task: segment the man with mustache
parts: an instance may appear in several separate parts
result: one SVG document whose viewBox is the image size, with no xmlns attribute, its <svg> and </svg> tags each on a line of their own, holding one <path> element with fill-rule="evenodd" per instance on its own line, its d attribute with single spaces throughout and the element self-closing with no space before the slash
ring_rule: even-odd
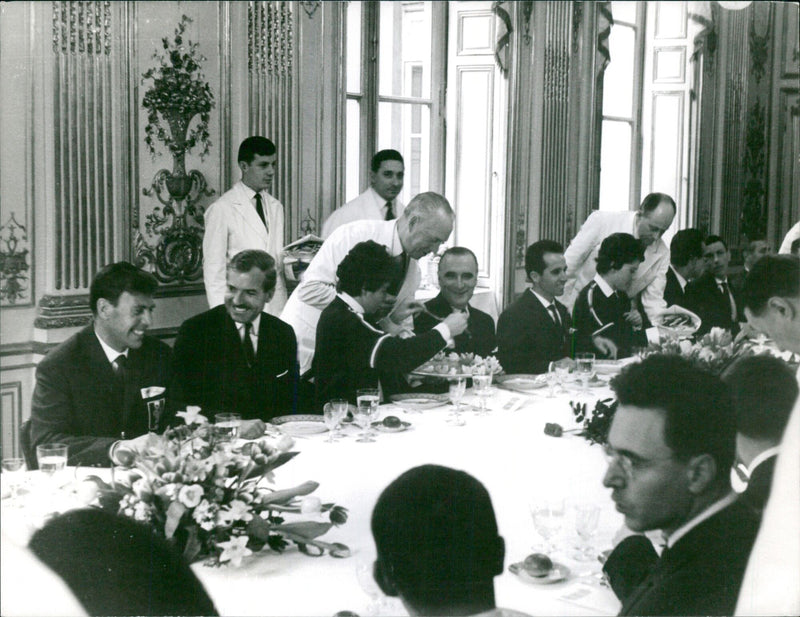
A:
<svg viewBox="0 0 800 617">
<path fill-rule="evenodd" d="M 628 536 L 614 548 L 604 566 L 614 590 L 622 602 L 621 615 L 732 615 L 758 524 L 758 518 L 731 490 L 729 470 L 734 460 L 736 440 L 735 416 L 728 391 L 720 379 L 678 356 L 654 355 L 628 367 L 611 383 L 619 403 L 610 428 L 606 450 L 609 463 L 603 484 L 611 490 L 617 510 L 624 515 L 626 526 L 634 532 L 661 530 L 665 545 L 659 558 L 648 538 L 642 535 Z"/>
<path fill-rule="evenodd" d="M 227 286 L 224 305 L 213 308 L 184 322 L 177 335 L 174 347 L 174 378 L 173 397 L 177 406 L 198 405 L 211 420 L 214 412 L 230 412 L 240 414 L 244 420 L 250 420 L 239 431 L 252 436 L 263 433 L 263 422 L 279 415 L 293 413 L 296 407 L 297 362 L 295 336 L 289 325 L 263 311 L 265 305 L 273 295 L 276 282 L 275 262 L 266 252 L 257 250 L 245 250 L 234 256 L 227 268 Z"/>
</svg>

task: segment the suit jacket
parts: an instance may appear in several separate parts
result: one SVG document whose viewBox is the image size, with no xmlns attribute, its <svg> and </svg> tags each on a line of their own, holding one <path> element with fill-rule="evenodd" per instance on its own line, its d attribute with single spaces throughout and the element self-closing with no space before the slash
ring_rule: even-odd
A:
<svg viewBox="0 0 800 617">
<path fill-rule="evenodd" d="M 758 528 L 758 518 L 739 500 L 713 515 L 692 529 L 658 558 L 651 545 L 649 551 L 643 548 L 641 537 L 627 538 L 614 549 L 604 565 L 612 586 L 622 602 L 621 615 L 733 615 L 745 568 Z"/>
<path fill-rule="evenodd" d="M 681 287 L 680 283 L 671 266 L 666 273 L 666 283 L 664 291 L 664 299 L 668 307 L 669 306 L 676 305 L 685 306 L 685 289 Z"/>
<path fill-rule="evenodd" d="M 265 217 L 269 226 L 269 233 L 257 213 L 252 198 L 254 192 L 240 181 L 206 209 L 205 216 L 205 229 L 203 241 L 203 266 L 204 280 L 208 302 L 211 308 L 223 304 L 226 287 L 226 269 L 228 261 L 239 252 L 246 249 L 258 249 L 266 251 L 275 259 L 278 274 L 274 296 L 267 306 L 267 313 L 278 316 L 286 301 L 287 296 L 283 274 L 282 257 L 284 234 L 284 211 L 281 203 L 265 191 L 261 191 Z"/>
<path fill-rule="evenodd" d="M 571 310 L 579 293 L 596 275 L 596 258 L 602 241 L 610 234 L 620 232 L 635 234 L 634 223 L 636 213 L 631 211 L 619 212 L 594 211 L 587 219 L 565 252 L 568 279 L 561 301 Z M 669 250 L 664 241 L 660 239 L 646 248 L 644 261 L 640 264 L 631 285 L 630 292 L 631 297 L 637 297 L 641 292 L 641 302 L 648 318 L 652 321 L 659 310 L 665 307 L 664 292 L 667 271 L 670 263 Z"/>
<path fill-rule="evenodd" d="M 38 364 L 32 402 L 31 429 L 32 446 L 52 442 L 68 444 L 68 465 L 109 466 L 108 453 L 110 445 L 123 436 L 130 439 L 148 432 L 148 410 L 139 390 L 153 386 L 167 387 L 170 379 L 169 373 L 171 350 L 168 345 L 152 337 L 145 336 L 141 348 L 129 349 L 124 394 L 118 386 L 118 379 L 94 332 L 94 326 L 90 325 L 50 351 Z M 161 417 L 157 428 L 162 431 L 169 419 Z"/>
<path fill-rule="evenodd" d="M 569 312 L 560 302 L 556 301 L 557 310 L 561 319 L 561 326 L 556 325 L 551 316 L 531 290 L 527 289 L 511 304 L 504 310 L 499 319 L 497 331 L 498 359 L 506 373 L 546 373 L 550 362 L 571 355 L 569 330 L 571 322 Z"/>
<path fill-rule="evenodd" d="M 454 337 L 455 346 L 453 350 L 457 353 L 472 353 L 485 357 L 493 353 L 496 347 L 496 342 L 494 321 L 490 315 L 470 305 L 468 317 L 468 326 L 466 331 Z M 452 312 L 452 308 L 440 293 L 435 297 L 425 303 L 428 310 L 435 315 L 444 318 Z M 420 313 L 414 317 L 414 327 L 415 333 L 419 334 L 429 331 L 440 322 L 425 313 Z"/>
<path fill-rule="evenodd" d="M 321 313 L 336 297 L 337 266 L 358 242 L 372 240 L 387 247 L 391 256 L 399 256 L 404 252 L 396 230 L 396 221 L 362 220 L 339 227 L 325 241 L 305 272 L 302 281 L 290 296 L 280 318 L 291 325 L 297 337 L 298 357 L 301 375 L 305 375 L 311 368 L 314 354 L 317 326 Z M 419 266 L 415 259 L 410 258 L 403 283 L 397 296 L 397 305 L 408 299 L 413 299 L 421 278 Z M 397 327 L 386 318 L 380 323 L 383 330 L 394 333 Z M 409 330 L 414 326 L 410 318 L 407 324 Z"/>
<path fill-rule="evenodd" d="M 343 398 L 356 404 L 356 389 L 374 387 L 380 382 L 385 396 L 397 392 L 402 375 L 412 370 L 432 357 L 446 346 L 447 342 L 437 330 L 431 330 L 417 336 L 403 339 L 382 332 L 373 327 L 347 305 L 341 298 L 337 297 L 322 313 L 317 328 L 316 343 L 317 347 L 313 363 L 313 369 L 318 409 L 332 398 Z"/>
<path fill-rule="evenodd" d="M 290 326 L 270 315 L 262 312 L 259 328 L 255 365 L 251 368 L 247 366 L 239 331 L 223 305 L 200 314 L 183 323 L 175 339 L 173 392 L 176 406 L 199 405 L 206 413 L 223 412 L 240 413 L 243 419 L 259 418 L 266 421 L 276 416 L 293 413 L 296 407 L 297 370 L 295 338 Z"/>
<path fill-rule="evenodd" d="M 777 453 L 763 461 L 752 470 L 748 482 L 747 487 L 740 497 L 746 504 L 750 506 L 755 513 L 761 516 L 769 496 L 775 464 L 777 459 Z"/>
<path fill-rule="evenodd" d="M 730 331 L 735 335 L 739 330 L 739 317 L 741 304 L 737 293 L 729 283 L 728 288 L 733 296 L 736 307 L 737 320 L 732 320 L 731 315 L 730 299 L 718 289 L 713 273 L 707 272 L 700 277 L 687 284 L 685 299 L 687 308 L 697 314 L 703 321 L 695 336 L 699 337 L 709 332 L 712 327 L 719 327 Z"/>
<path fill-rule="evenodd" d="M 335 229 L 345 224 L 359 220 L 371 219 L 376 220 L 385 220 L 385 214 L 383 210 L 386 200 L 382 199 L 373 188 L 369 188 L 352 200 L 332 212 L 323 225 L 321 237 L 326 240 Z M 395 218 L 399 218 L 405 208 L 404 204 L 397 197 L 393 201 L 393 209 Z"/>
<path fill-rule="evenodd" d="M 592 338 L 594 332 L 610 324 L 600 335 L 613 341 L 618 347 L 618 358 L 630 357 L 633 346 L 646 346 L 647 340 L 643 329 L 634 331 L 633 326 L 625 319 L 624 314 L 630 310 L 631 302 L 625 293 L 614 293 L 607 297 L 595 281 L 591 281 L 580 293 L 573 309 L 574 352 L 590 352 L 599 353 L 595 347 Z"/>
</svg>

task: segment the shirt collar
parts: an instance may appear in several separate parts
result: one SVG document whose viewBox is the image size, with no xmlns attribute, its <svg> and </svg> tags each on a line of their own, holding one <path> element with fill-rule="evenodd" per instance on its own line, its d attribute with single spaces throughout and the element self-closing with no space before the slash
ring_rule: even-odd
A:
<svg viewBox="0 0 800 617">
<path fill-rule="evenodd" d="M 668 548 L 672 548 L 678 541 L 690 531 L 709 518 L 735 502 L 737 498 L 736 493 L 730 491 L 727 495 L 715 502 L 703 511 L 685 523 L 666 538 Z"/>
<path fill-rule="evenodd" d="M 600 274 L 596 274 L 593 280 L 606 297 L 610 297 L 614 295 L 615 292 L 607 282 Z"/>
<path fill-rule="evenodd" d="M 263 194 L 268 194 L 266 189 L 261 191 L 256 191 L 247 185 L 242 181 L 240 181 L 250 201 L 254 201 L 256 193 L 261 193 L 263 198 Z"/>
<path fill-rule="evenodd" d="M 685 288 L 687 284 L 687 280 L 671 265 L 669 267 L 677 279 L 682 290 L 685 289 Z"/>
<path fill-rule="evenodd" d="M 261 312 L 251 321 L 251 335 L 255 335 L 257 337 L 259 330 L 261 316 Z M 245 324 L 240 322 L 235 322 L 238 330 L 242 334 Z"/>
<path fill-rule="evenodd" d="M 767 449 L 762 452 L 755 457 L 747 468 L 748 477 L 752 477 L 753 472 L 760 464 L 764 462 L 771 457 L 777 455 L 780 449 L 780 446 L 774 446 Z"/>
<path fill-rule="evenodd" d="M 548 309 L 550 305 L 554 303 L 556 301 L 554 300 L 548 303 L 547 299 L 537 292 L 531 287 L 530 290 L 533 294 L 541 303 L 546 309 Z"/>
<path fill-rule="evenodd" d="M 383 199 L 371 185 L 368 189 L 370 195 L 374 202 L 382 212 L 387 201 L 390 201 L 394 207 L 396 204 L 396 199 L 389 200 Z"/>
<path fill-rule="evenodd" d="M 114 362 L 119 355 L 123 355 L 127 358 L 128 356 L 129 348 L 127 348 L 121 352 L 117 351 L 107 344 L 96 330 L 94 330 L 95 335 L 100 343 L 101 346 L 109 362 L 110 363 Z"/>
<path fill-rule="evenodd" d="M 393 233 L 392 244 L 390 248 L 390 252 L 391 256 L 399 256 L 405 252 L 401 242 L 397 226 L 397 219 L 394 219 L 392 222 L 394 226 Z"/>
<path fill-rule="evenodd" d="M 364 315 L 364 308 L 351 296 L 345 292 L 338 292 L 336 295 L 356 313 L 360 315 Z"/>
</svg>

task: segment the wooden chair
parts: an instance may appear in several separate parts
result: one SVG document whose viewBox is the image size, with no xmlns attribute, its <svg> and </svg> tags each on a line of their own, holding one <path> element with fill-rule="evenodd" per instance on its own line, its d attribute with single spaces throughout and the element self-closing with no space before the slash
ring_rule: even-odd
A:
<svg viewBox="0 0 800 617">
<path fill-rule="evenodd" d="M 23 456 L 28 470 L 36 470 L 38 467 L 35 451 L 32 446 L 31 433 L 31 420 L 27 419 L 20 425 L 20 444 Z"/>
</svg>

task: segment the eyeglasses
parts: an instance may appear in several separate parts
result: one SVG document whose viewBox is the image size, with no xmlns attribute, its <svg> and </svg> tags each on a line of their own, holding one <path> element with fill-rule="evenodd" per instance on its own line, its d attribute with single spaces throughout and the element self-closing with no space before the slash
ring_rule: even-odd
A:
<svg viewBox="0 0 800 617">
<path fill-rule="evenodd" d="M 673 456 L 667 457 L 651 459 L 643 459 L 620 452 L 616 450 L 607 443 L 604 447 L 604 454 L 609 465 L 616 464 L 623 472 L 627 480 L 631 480 L 639 472 L 656 462 L 672 460 Z"/>
</svg>

